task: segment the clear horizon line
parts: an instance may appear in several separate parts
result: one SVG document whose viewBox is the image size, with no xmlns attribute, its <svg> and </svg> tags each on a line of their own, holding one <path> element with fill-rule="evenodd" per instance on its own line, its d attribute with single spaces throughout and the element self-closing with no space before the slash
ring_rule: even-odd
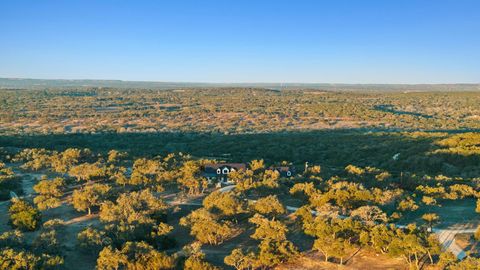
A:
<svg viewBox="0 0 480 270">
<path fill-rule="evenodd" d="M 473 85 L 480 84 L 480 80 L 479 82 L 402 82 L 398 83 L 394 82 L 330 82 L 273 82 L 260 81 L 256 82 L 255 81 L 231 82 L 200 81 L 189 81 L 147 80 L 106 79 L 76 78 L 75 79 L 69 78 L 43 78 L 21 77 L 6 77 L 0 76 L 0 79 L 21 80 L 40 80 L 63 81 L 111 81 L 130 82 L 153 83 L 171 83 L 198 84 L 280 84 L 319 84 L 342 85 L 463 85 L 461 84 Z"/>
</svg>

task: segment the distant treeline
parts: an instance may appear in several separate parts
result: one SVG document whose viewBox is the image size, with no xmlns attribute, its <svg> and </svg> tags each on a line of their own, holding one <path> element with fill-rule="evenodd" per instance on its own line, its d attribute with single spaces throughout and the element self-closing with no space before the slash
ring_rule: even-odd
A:
<svg viewBox="0 0 480 270">
<path fill-rule="evenodd" d="M 170 89 L 179 88 L 191 88 L 204 87 L 208 88 L 217 87 L 238 87 L 276 89 L 316 89 L 332 91 L 480 91 L 480 84 L 369 84 L 317 83 L 209 83 L 187 82 L 168 82 L 146 81 L 101 80 L 71 80 L 47 79 L 0 78 L 0 89 L 35 89 L 58 88 L 80 88 L 97 87 L 120 88 Z"/>
</svg>

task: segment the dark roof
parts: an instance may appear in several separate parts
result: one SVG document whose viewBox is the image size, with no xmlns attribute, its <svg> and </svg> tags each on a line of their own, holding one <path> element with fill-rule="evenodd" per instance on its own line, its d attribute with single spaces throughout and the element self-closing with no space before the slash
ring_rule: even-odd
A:
<svg viewBox="0 0 480 270">
<path fill-rule="evenodd" d="M 216 174 L 217 169 L 220 168 L 226 167 L 233 168 L 237 170 L 245 170 L 247 166 L 243 163 L 220 163 L 216 164 L 206 164 L 203 169 L 204 175 L 209 174 Z"/>
<path fill-rule="evenodd" d="M 215 170 L 219 168 L 226 167 L 231 167 L 237 169 L 237 170 L 246 169 L 246 164 L 244 163 L 218 163 L 216 164 L 208 164 L 204 165 L 205 170 L 209 169 L 213 169 Z"/>
<path fill-rule="evenodd" d="M 202 175 L 205 177 L 215 177 L 217 176 L 216 172 L 204 172 Z"/>
</svg>

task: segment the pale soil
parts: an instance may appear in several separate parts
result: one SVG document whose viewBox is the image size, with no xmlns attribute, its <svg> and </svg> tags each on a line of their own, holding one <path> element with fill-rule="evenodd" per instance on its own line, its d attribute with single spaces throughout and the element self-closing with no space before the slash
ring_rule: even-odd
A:
<svg viewBox="0 0 480 270">
<path fill-rule="evenodd" d="M 61 242 L 64 243 L 65 265 L 68 269 L 77 269 L 82 270 L 84 269 L 95 269 L 95 259 L 90 256 L 84 254 L 78 250 L 77 243 L 77 234 L 88 226 L 95 226 L 99 224 L 98 215 L 87 216 L 82 213 L 76 212 L 71 205 L 64 204 L 58 208 L 42 211 L 42 223 L 52 219 L 61 219 L 67 224 L 61 234 L 62 240 Z M 44 174 L 41 172 L 24 172 L 20 170 L 14 169 L 15 173 L 22 177 L 22 185 L 25 197 L 30 197 L 34 192 L 33 187 Z M 8 223 L 9 222 L 8 209 L 10 205 L 10 201 L 0 202 L 0 233 L 11 230 L 12 229 Z M 24 232 L 24 236 L 27 243 L 32 243 L 33 241 L 39 233 L 38 230 L 34 232 Z"/>
<path fill-rule="evenodd" d="M 21 173 L 17 171 L 15 171 L 15 173 L 22 176 L 22 182 L 23 190 L 25 195 L 29 195 L 34 193 L 33 186 L 37 184 L 37 183 L 41 178 L 41 177 L 46 174 L 40 173 L 31 173 L 33 172 L 25 173 Z"/>
<path fill-rule="evenodd" d="M 480 242 L 475 240 L 472 233 L 460 233 L 455 236 L 455 243 L 459 246 L 466 251 L 472 253 L 470 254 L 476 255 L 480 254 Z"/>
<path fill-rule="evenodd" d="M 95 226 L 99 224 L 98 217 L 97 215 L 86 216 L 78 213 L 70 206 L 65 204 L 58 208 L 44 211 L 42 217 L 42 222 L 52 219 L 57 218 L 64 220 L 67 225 L 62 232 L 62 243 L 64 243 L 65 265 L 68 269 L 77 269 L 81 270 L 86 269 L 94 269 L 95 265 L 95 259 L 90 256 L 84 254 L 78 250 L 77 244 L 77 234 L 88 226 Z M 2 203 L 0 206 L 0 233 L 11 230 L 11 228 L 8 224 L 8 209 L 9 203 Z M 32 243 L 36 236 L 38 235 L 39 231 L 33 232 L 25 232 L 24 235 L 27 243 Z"/>
<path fill-rule="evenodd" d="M 67 224 L 65 230 L 62 234 L 62 241 L 65 245 L 64 253 L 65 255 L 65 266 L 69 269 L 94 269 L 96 262 L 94 256 L 84 254 L 77 248 L 77 234 L 88 226 L 99 226 L 98 215 L 85 216 L 84 214 L 76 212 L 71 206 L 64 203 L 61 207 L 49 210 L 43 212 L 42 222 L 55 218 L 63 219 Z M 409 268 L 401 258 L 393 258 L 367 250 L 361 250 L 346 261 L 346 264 L 342 266 L 338 264 L 329 262 L 325 262 L 321 254 L 314 252 L 308 252 L 298 258 L 294 261 L 276 268 L 280 270 L 295 269 L 346 269 L 350 270 L 361 269 L 378 270 L 382 269 L 401 270 Z M 176 232 L 176 239 L 180 247 L 181 246 L 191 241 L 188 229 L 179 227 L 178 224 L 178 218 L 191 210 L 200 206 L 203 195 L 183 201 L 176 196 L 178 194 L 167 194 L 163 197 L 168 202 L 182 208 L 187 208 L 177 213 L 178 217 L 170 217 Z M 218 264 L 222 264 L 224 256 L 228 255 L 232 249 L 238 246 L 249 246 L 251 240 L 249 236 L 252 232 L 244 232 L 230 241 L 227 241 L 219 247 L 211 248 L 207 247 L 203 248 L 208 260 Z M 40 178 L 43 173 L 22 173 L 16 172 L 22 176 L 22 180 L 24 191 L 27 196 L 33 193 L 32 187 Z M 8 223 L 8 202 L 0 203 L 0 233 L 11 229 Z M 471 208 L 470 202 L 467 205 L 455 206 L 447 204 L 442 210 L 463 210 Z M 28 242 L 33 241 L 39 231 L 26 233 L 25 236 Z"/>
<path fill-rule="evenodd" d="M 408 269 L 408 265 L 403 260 L 396 258 L 391 258 L 385 255 L 379 254 L 375 254 L 373 251 L 361 250 L 350 259 L 349 259 L 345 265 L 341 265 L 324 261 L 324 257 L 318 252 L 308 252 L 294 261 L 277 267 L 274 269 L 279 270 L 332 270 L 336 269 L 353 270 L 362 270 L 366 269 L 373 270 L 403 270 Z"/>
<path fill-rule="evenodd" d="M 455 243 L 463 249 L 465 249 L 473 243 L 472 238 L 473 234 L 467 233 L 460 233 L 456 235 L 455 236 Z"/>
<path fill-rule="evenodd" d="M 67 224 L 64 238 L 65 248 L 65 265 L 67 269 L 75 269 L 80 270 L 95 269 L 96 261 L 95 257 L 84 253 L 80 251 L 77 245 L 77 234 L 88 226 L 94 226 L 99 224 L 98 217 L 97 215 L 92 215 L 91 217 L 83 216 L 78 217 L 67 221 Z"/>
<path fill-rule="evenodd" d="M 24 194 L 27 197 L 34 193 L 33 187 L 41 177 L 44 174 L 40 173 L 25 173 L 11 166 L 11 164 L 7 164 L 7 166 L 12 167 L 15 174 L 21 177 L 22 182 L 22 186 Z M 12 228 L 8 224 L 9 220 L 8 209 L 10 205 L 10 201 L 2 201 L 0 204 L 0 233 L 10 230 Z"/>
</svg>

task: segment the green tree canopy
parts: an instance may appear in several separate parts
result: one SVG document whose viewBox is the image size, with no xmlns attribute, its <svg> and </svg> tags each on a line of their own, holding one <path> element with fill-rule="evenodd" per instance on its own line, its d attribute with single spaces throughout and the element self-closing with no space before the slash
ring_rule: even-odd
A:
<svg viewBox="0 0 480 270">
<path fill-rule="evenodd" d="M 88 185 L 79 190 L 75 190 L 72 195 L 72 202 L 75 209 L 79 211 L 87 211 L 89 216 L 91 213 L 91 208 L 93 207 L 100 206 L 105 199 L 111 188 L 107 185 L 103 184 L 91 184 L 93 185 Z"/>
<path fill-rule="evenodd" d="M 40 210 L 46 210 L 46 209 L 59 207 L 61 204 L 61 198 L 63 195 L 63 190 L 65 186 L 65 181 L 61 178 L 58 177 L 52 180 L 44 179 L 37 184 L 33 187 L 34 191 L 39 194 L 34 198 L 34 202 Z"/>
<path fill-rule="evenodd" d="M 39 211 L 26 201 L 22 199 L 12 199 L 12 204 L 9 209 L 10 221 L 14 228 L 17 228 L 21 230 L 28 231 L 32 231 L 38 228 L 41 219 L 41 215 Z"/>
</svg>

